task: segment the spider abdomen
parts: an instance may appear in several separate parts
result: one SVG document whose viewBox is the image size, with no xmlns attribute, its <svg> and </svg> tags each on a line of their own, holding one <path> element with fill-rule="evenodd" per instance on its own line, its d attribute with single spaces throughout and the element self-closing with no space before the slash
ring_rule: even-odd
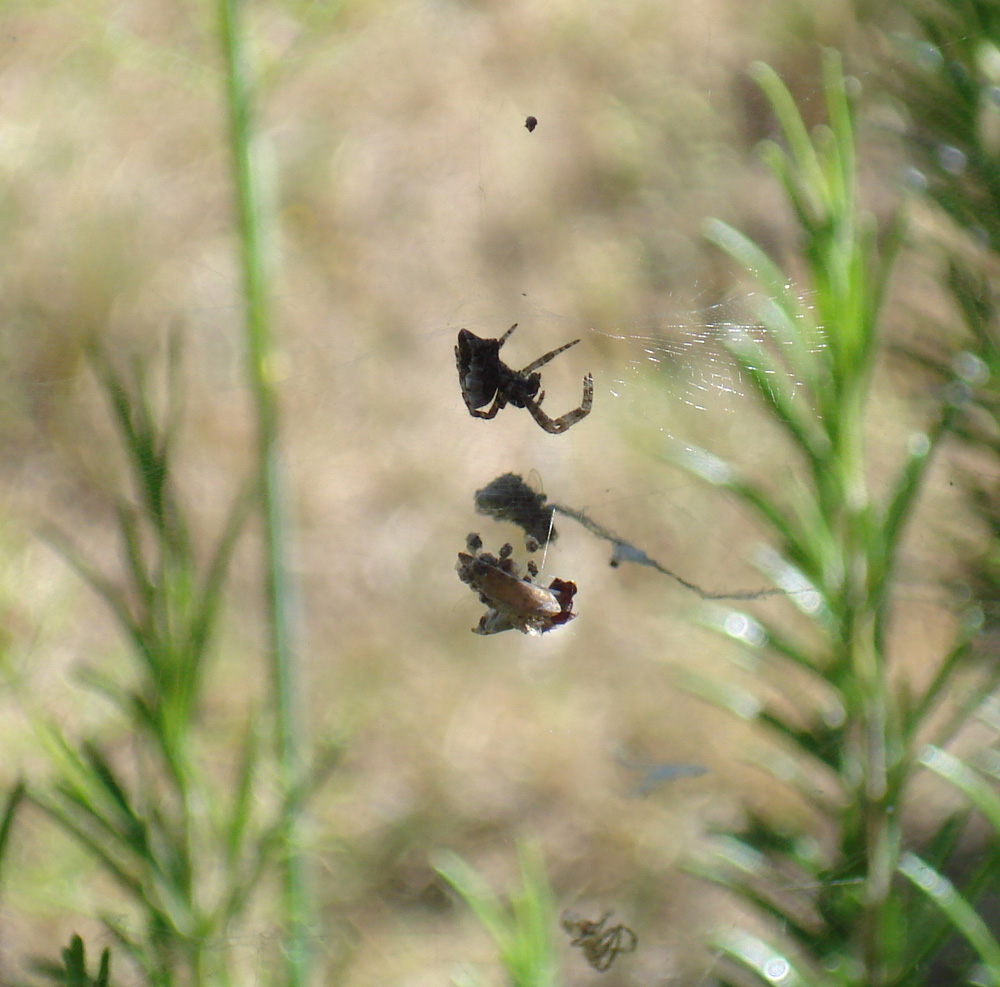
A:
<svg viewBox="0 0 1000 987">
<path fill-rule="evenodd" d="M 472 407 L 480 408 L 491 402 L 497 392 L 499 382 L 494 367 L 499 364 L 499 340 L 483 340 L 463 328 L 459 334 L 455 351 L 462 389 Z"/>
</svg>

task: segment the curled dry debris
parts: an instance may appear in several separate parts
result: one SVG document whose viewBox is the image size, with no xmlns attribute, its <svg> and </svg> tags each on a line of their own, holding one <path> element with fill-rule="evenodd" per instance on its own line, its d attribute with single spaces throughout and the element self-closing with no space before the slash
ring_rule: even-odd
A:
<svg viewBox="0 0 1000 987">
<path fill-rule="evenodd" d="M 528 575 L 523 575 L 512 557 L 512 545 L 504 545 L 497 555 L 482 551 L 482 541 L 478 534 L 472 533 L 467 540 L 468 552 L 459 552 L 456 567 L 459 578 L 478 594 L 480 601 L 488 607 L 473 632 L 485 635 L 516 629 L 526 634 L 537 636 L 574 618 L 572 604 L 576 589 L 575 583 L 554 578 L 547 588 L 531 581 L 537 570 L 532 563 L 528 563 Z"/>
<path fill-rule="evenodd" d="M 571 937 L 570 945 L 581 948 L 588 963 L 595 969 L 602 972 L 609 969 L 617 955 L 632 952 L 637 948 L 638 938 L 634 932 L 623 924 L 605 927 L 612 913 L 607 911 L 598 921 L 589 921 L 571 912 L 565 912 L 560 920 L 563 928 Z"/>
</svg>

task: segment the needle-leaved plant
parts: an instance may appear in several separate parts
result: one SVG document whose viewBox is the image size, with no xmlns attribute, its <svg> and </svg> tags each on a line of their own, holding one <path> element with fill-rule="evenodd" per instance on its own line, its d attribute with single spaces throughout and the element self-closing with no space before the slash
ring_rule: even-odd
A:
<svg viewBox="0 0 1000 987">
<path fill-rule="evenodd" d="M 757 244 L 721 221 L 709 224 L 708 236 L 757 282 L 767 301 L 758 315 L 774 347 L 733 336 L 727 348 L 795 455 L 779 492 L 707 451 L 681 447 L 674 457 L 683 467 L 736 498 L 756 517 L 771 543 L 761 567 L 786 594 L 787 618 L 715 610 L 712 623 L 739 648 L 757 655 L 759 682 L 739 685 L 687 674 L 687 687 L 757 725 L 768 742 L 759 763 L 810 808 L 813 824 L 794 831 L 773 815 L 752 814 L 743 832 L 716 833 L 692 868 L 750 903 L 761 920 L 713 933 L 709 946 L 722 959 L 717 974 L 724 982 L 841 987 L 900 987 L 934 982 L 947 943 L 955 981 L 1000 984 L 1000 949 L 976 902 L 997 876 L 995 848 L 954 878 L 950 867 L 973 805 L 1000 836 L 1000 799 L 994 786 L 947 750 L 973 714 L 986 712 L 997 671 L 980 665 L 970 644 L 976 627 L 963 625 L 953 647 L 917 685 L 893 663 L 893 615 L 903 534 L 936 447 L 947 435 L 955 410 L 944 398 L 930 414 L 926 430 L 908 437 L 897 472 L 875 490 L 865 435 L 882 310 L 904 227 L 898 216 L 883 231 L 860 209 L 852 112 L 839 57 L 829 53 L 824 64 L 827 124 L 809 132 L 784 85 L 770 68 L 759 64 L 753 71 L 776 116 L 782 140 L 767 143 L 764 151 L 795 217 L 809 292 L 807 302 L 790 285 L 792 278 Z M 941 814 L 935 830 L 918 838 L 906 827 L 904 808 L 928 770 L 960 789 L 966 800 L 958 812 Z M 961 702 L 954 692 L 962 673 Z"/>
</svg>

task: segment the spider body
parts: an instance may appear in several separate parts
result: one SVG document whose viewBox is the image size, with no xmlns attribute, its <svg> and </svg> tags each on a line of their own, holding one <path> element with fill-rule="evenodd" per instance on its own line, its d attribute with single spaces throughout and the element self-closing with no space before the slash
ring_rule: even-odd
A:
<svg viewBox="0 0 1000 987">
<path fill-rule="evenodd" d="M 551 418 L 540 408 L 545 392 L 540 392 L 541 376 L 537 369 L 577 343 L 578 339 L 550 351 L 520 370 L 513 370 L 500 359 L 500 349 L 516 328 L 516 323 L 498 339 L 482 339 L 466 329 L 460 330 L 455 352 L 461 392 L 469 413 L 474 417 L 490 420 L 506 405 L 527 409 L 541 428 L 554 435 L 563 432 L 590 413 L 593 397 L 593 378 L 589 373 L 584 379 L 583 401 L 579 407 L 556 419 Z"/>
</svg>

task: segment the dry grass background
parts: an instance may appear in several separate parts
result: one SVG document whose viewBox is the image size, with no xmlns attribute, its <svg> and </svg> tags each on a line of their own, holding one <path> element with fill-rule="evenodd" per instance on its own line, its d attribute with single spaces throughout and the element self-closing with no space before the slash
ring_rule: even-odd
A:
<svg viewBox="0 0 1000 987">
<path fill-rule="evenodd" d="M 787 245 L 776 192 L 749 154 L 766 127 L 743 75 L 753 57 L 768 57 L 820 114 L 813 40 L 842 43 L 854 26 L 847 2 L 817 6 L 803 42 L 783 5 L 735 0 L 602 2 L 355 0 L 337 5 L 257 4 L 252 16 L 280 230 L 279 366 L 302 584 L 310 723 L 317 736 L 344 740 L 346 756 L 315 806 L 317 888 L 329 933 L 321 942 L 328 984 L 444 984 L 458 961 L 492 961 L 481 931 L 440 893 L 427 860 L 435 846 L 454 847 L 502 886 L 511 886 L 516 836 L 540 839 L 561 905 L 596 914 L 613 907 L 640 933 L 640 951 L 605 976 L 603 983 L 698 983 L 708 964 L 694 937 L 718 903 L 673 868 L 708 823 L 737 819 L 740 798 L 795 816 L 762 777 L 740 764 L 740 729 L 671 686 L 670 666 L 689 662 L 722 670 L 721 643 L 689 621 L 700 601 L 648 569 L 607 567 L 608 548 L 565 519 L 545 571 L 578 582 L 578 620 L 542 639 L 472 636 L 480 609 L 452 567 L 470 529 L 494 549 L 516 533 L 473 514 L 472 493 L 503 471 L 537 474 L 551 500 L 580 508 L 709 590 L 760 584 L 745 560 L 755 535 L 743 518 L 662 461 L 667 433 L 705 445 L 779 481 L 789 467 L 751 408 L 698 410 L 669 394 L 670 370 L 644 361 L 640 343 L 588 332 L 646 335 L 720 299 L 728 273 L 698 240 L 702 218 L 719 214 L 780 250 Z M 25 712 L 45 712 L 125 746 L 72 678 L 80 664 L 121 665 L 120 646 L 96 603 L 33 533 L 39 522 L 53 519 L 112 567 L 108 495 L 120 478 L 120 462 L 80 345 L 94 333 L 121 356 L 159 353 L 169 329 L 184 330 L 188 385 L 185 491 L 208 532 L 245 471 L 252 434 L 240 369 L 238 281 L 211 4 L 140 0 L 6 3 L 0 44 L 0 299 L 2 484 L 0 494 L 1 781 L 39 766 Z M 593 414 L 563 437 L 543 434 L 526 413 L 510 408 L 488 423 L 469 418 L 457 392 L 452 350 L 459 327 L 493 336 L 520 322 L 504 355 L 516 366 L 579 334 L 584 342 L 544 371 L 550 414 L 576 406 L 585 371 L 597 381 Z M 8 969 L 77 928 L 108 898 L 76 854 L 42 830 L 27 835 L 5 891 L 0 962 Z M 251 538 L 238 571 L 207 722 L 224 739 L 265 674 L 256 627 L 258 589 Z M 619 747 L 653 759 L 705 763 L 711 774 L 674 783 L 641 800 L 624 797 L 635 779 L 614 759 Z M 246 939 L 247 983 L 264 980 L 271 943 L 264 915 Z M 890 389 L 876 431 L 888 454 L 912 420 Z M 922 601 L 903 630 L 925 650 L 946 627 Z M 594 975 L 567 950 L 566 983 L 588 983 Z"/>
</svg>

